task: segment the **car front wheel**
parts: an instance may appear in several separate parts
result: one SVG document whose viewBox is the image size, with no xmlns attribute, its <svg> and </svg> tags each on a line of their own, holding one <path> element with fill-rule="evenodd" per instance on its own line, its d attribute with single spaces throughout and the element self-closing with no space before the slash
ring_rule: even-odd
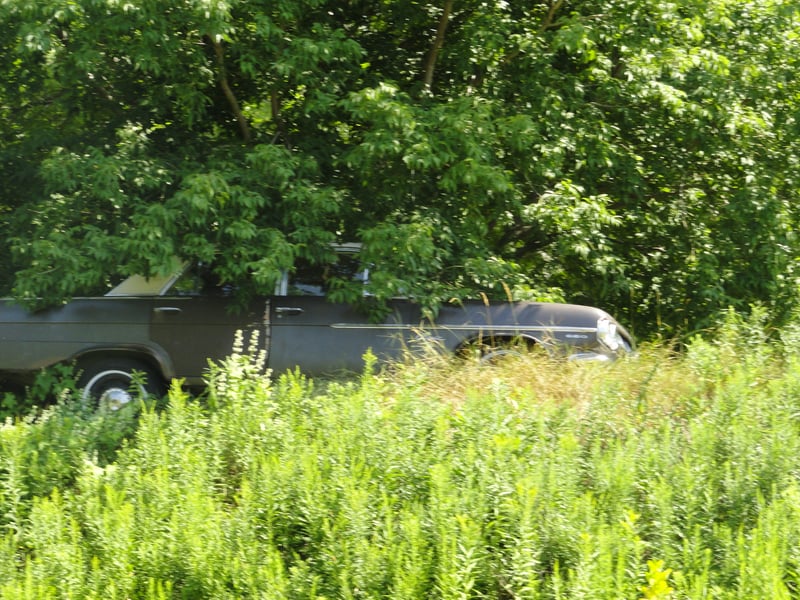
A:
<svg viewBox="0 0 800 600">
<path fill-rule="evenodd" d="M 475 359 L 482 365 L 499 365 L 510 359 L 518 359 L 528 355 L 533 352 L 548 355 L 546 349 L 541 345 L 531 340 L 514 338 L 507 339 L 479 340 L 465 347 L 460 354 L 465 357 Z"/>
</svg>

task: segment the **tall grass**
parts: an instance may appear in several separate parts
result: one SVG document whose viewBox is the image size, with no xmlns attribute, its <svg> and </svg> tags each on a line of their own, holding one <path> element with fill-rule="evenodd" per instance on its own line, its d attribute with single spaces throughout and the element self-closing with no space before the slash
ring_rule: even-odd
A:
<svg viewBox="0 0 800 600">
<path fill-rule="evenodd" d="M 272 380 L 258 375 L 259 359 L 237 354 L 211 372 L 208 396 L 196 400 L 174 386 L 164 411 L 145 409 L 134 426 L 125 414 L 86 415 L 65 400 L 47 411 L 0 427 L 0 598 L 402 598 L 415 599 L 792 598 L 800 595 L 800 336 L 787 328 L 783 343 L 767 342 L 760 324 L 730 315 L 712 343 L 697 337 L 680 356 L 654 348 L 612 365 L 572 364 L 525 356 L 494 367 L 419 360 L 381 372 L 372 363 L 360 378 L 321 386 L 295 372 Z"/>
</svg>

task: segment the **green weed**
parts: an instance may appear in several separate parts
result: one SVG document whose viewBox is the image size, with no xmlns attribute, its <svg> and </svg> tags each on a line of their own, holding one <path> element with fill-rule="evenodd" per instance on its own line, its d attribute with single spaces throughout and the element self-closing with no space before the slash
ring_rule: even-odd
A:
<svg viewBox="0 0 800 600">
<path fill-rule="evenodd" d="M 112 422 L 82 413 L 67 401 L 0 427 L 0 598 L 185 598 L 620 599 L 793 598 L 800 592 L 800 418 L 800 364 L 791 345 L 775 345 L 750 321 L 744 325 L 728 314 L 721 346 L 697 337 L 680 356 L 655 347 L 612 365 L 576 365 L 535 356 L 514 358 L 491 367 L 440 360 L 410 362 L 379 373 L 372 363 L 361 377 L 319 386 L 296 371 L 274 379 L 261 374 L 262 359 L 239 348 L 226 362 L 210 367 L 207 394 L 195 399 L 174 385 L 162 410 L 145 409 L 136 419 L 115 424 L 126 433 L 114 438 Z"/>
</svg>

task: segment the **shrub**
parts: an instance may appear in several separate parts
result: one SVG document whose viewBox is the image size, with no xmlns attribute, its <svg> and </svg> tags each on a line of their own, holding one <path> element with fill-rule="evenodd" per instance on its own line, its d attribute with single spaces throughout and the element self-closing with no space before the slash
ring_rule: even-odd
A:
<svg viewBox="0 0 800 600">
<path fill-rule="evenodd" d="M 495 367 L 414 362 L 378 373 L 372 363 L 361 377 L 317 385 L 296 371 L 273 378 L 262 375 L 260 359 L 239 351 L 209 372 L 209 390 L 203 398 L 192 398 L 174 385 L 164 411 L 144 410 L 133 433 L 111 452 L 98 452 L 100 424 L 62 404 L 37 416 L 7 424 L 0 431 L 0 503 L 5 534 L 0 539 L 0 597 L 70 598 L 572 598 L 788 598 L 797 595 L 800 539 L 800 435 L 800 363 L 749 332 L 746 339 L 730 331 L 722 349 L 696 338 L 681 357 L 657 348 L 645 348 L 638 356 L 607 366 L 554 363 L 540 357 L 520 357 Z"/>
</svg>

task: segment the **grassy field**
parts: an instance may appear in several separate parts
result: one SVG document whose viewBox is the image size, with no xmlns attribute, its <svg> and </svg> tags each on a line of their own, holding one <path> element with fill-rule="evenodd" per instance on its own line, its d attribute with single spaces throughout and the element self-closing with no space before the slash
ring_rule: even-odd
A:
<svg viewBox="0 0 800 600">
<path fill-rule="evenodd" d="M 800 595 L 800 330 L 791 326 L 768 341 L 762 327 L 731 315 L 710 342 L 695 338 L 679 356 L 653 347 L 612 365 L 555 363 L 531 355 L 490 367 L 430 360 L 367 373 L 351 381 L 316 384 L 295 373 L 272 380 L 257 376 L 257 361 L 237 355 L 211 374 L 208 397 L 194 400 L 174 388 L 163 408 L 144 408 L 140 414 L 86 414 L 71 401 L 68 387 L 55 406 L 7 423 L 0 430 L 0 598 L 104 598 L 491 599 L 796 598 Z"/>
</svg>

